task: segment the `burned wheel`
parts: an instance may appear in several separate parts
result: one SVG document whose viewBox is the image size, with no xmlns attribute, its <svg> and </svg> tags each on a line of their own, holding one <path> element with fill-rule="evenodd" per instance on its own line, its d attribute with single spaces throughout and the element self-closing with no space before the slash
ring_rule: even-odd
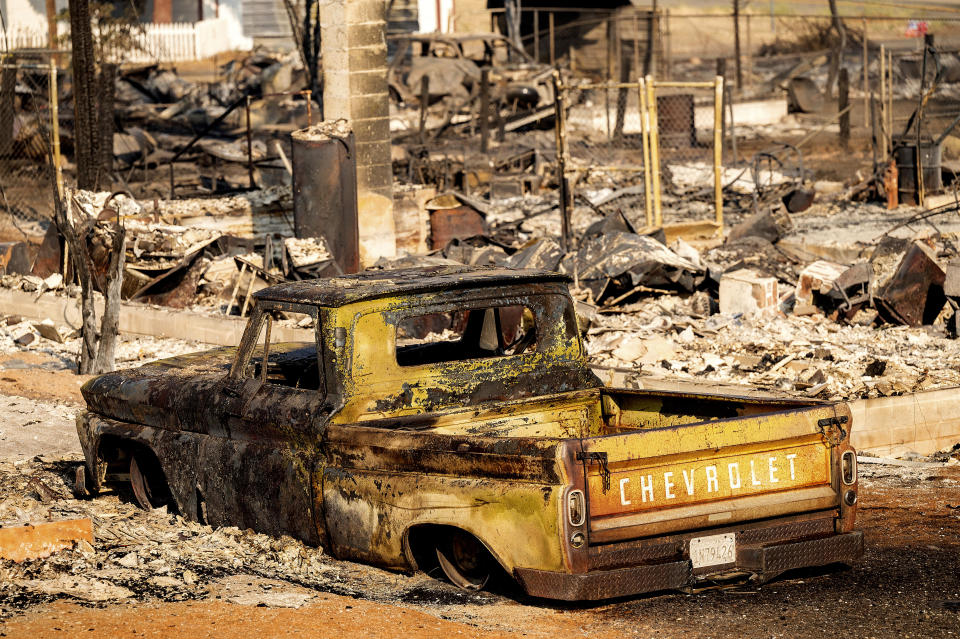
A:
<svg viewBox="0 0 960 639">
<path fill-rule="evenodd" d="M 490 579 L 494 568 L 494 561 L 487 549 L 473 536 L 461 531 L 454 531 L 449 536 L 438 543 L 436 550 L 437 559 L 441 568 L 446 576 L 454 585 L 467 590 L 481 590 Z"/>
<path fill-rule="evenodd" d="M 137 502 L 143 509 L 150 510 L 164 506 L 170 501 L 170 494 L 162 470 L 157 462 L 146 455 L 138 454 L 131 457 L 130 468 L 130 479 L 132 491 Z"/>
</svg>

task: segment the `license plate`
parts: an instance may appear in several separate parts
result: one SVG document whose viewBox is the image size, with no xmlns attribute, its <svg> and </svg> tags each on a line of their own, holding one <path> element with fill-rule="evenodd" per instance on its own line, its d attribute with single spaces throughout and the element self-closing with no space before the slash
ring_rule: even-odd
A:
<svg viewBox="0 0 960 639">
<path fill-rule="evenodd" d="M 736 549 L 735 534 L 729 533 L 690 539 L 689 545 L 689 553 L 693 568 L 697 568 L 732 563 L 736 562 Z"/>
</svg>

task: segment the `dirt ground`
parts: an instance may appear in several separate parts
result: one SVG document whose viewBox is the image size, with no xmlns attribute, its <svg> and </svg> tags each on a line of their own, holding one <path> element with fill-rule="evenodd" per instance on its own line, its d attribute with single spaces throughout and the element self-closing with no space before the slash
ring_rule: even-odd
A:
<svg viewBox="0 0 960 639">
<path fill-rule="evenodd" d="M 686 594 L 668 593 L 583 606 L 528 600 L 512 592 L 478 596 L 462 594 L 445 585 L 393 574 L 395 593 L 385 601 L 308 590 L 309 603 L 298 608 L 277 607 L 277 601 L 237 603 L 221 589 L 211 588 L 207 597 L 198 601 L 143 601 L 112 605 L 80 604 L 66 599 L 23 608 L 0 627 L 6 637 L 51 637 L 83 632 L 109 637 L 178 636 L 182 637 L 311 636 L 331 637 L 346 634 L 357 637 L 409 636 L 420 639 L 455 636 L 488 637 L 604 636 L 609 637 L 822 637 L 825 632 L 855 637 L 946 637 L 960 634 L 960 472 L 957 468 L 915 472 L 884 466 L 863 481 L 860 526 L 867 536 L 867 554 L 854 569 L 829 569 L 790 575 L 764 586 L 738 585 Z M 257 581 L 255 577 L 240 577 L 240 586 Z M 3 608 L 19 607 L 17 602 L 0 600 Z"/>
</svg>

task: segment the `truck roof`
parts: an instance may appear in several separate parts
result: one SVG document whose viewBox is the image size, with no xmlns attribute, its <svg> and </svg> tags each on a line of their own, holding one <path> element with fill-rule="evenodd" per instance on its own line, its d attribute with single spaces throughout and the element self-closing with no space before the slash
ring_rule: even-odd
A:
<svg viewBox="0 0 960 639">
<path fill-rule="evenodd" d="M 543 270 L 475 266 L 441 265 L 435 266 L 369 271 L 335 277 L 284 283 L 266 288 L 254 293 L 255 299 L 310 304 L 327 307 L 336 307 L 355 302 L 387 296 L 423 293 L 455 289 L 467 289 L 494 286 L 572 281 L 567 275 Z"/>
</svg>

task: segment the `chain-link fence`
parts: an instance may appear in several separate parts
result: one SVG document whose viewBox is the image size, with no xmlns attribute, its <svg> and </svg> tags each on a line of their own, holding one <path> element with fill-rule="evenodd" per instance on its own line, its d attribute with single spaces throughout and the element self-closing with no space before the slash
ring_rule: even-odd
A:
<svg viewBox="0 0 960 639">
<path fill-rule="evenodd" d="M 563 172 L 574 187 L 574 199 L 578 195 L 594 207 L 603 202 L 576 193 L 578 186 L 595 186 L 594 174 L 604 175 L 617 196 L 630 196 L 633 211 L 642 210 L 643 216 L 633 214 L 634 221 L 643 221 L 649 227 L 664 227 L 664 202 L 674 215 L 667 223 L 702 223 L 706 217 L 708 230 L 722 231 L 723 205 L 721 190 L 722 170 L 723 80 L 717 76 L 712 82 L 664 82 L 648 77 L 635 83 L 585 84 L 562 87 L 563 116 L 558 121 Z"/>
<path fill-rule="evenodd" d="M 650 176 L 645 170 L 650 161 L 649 137 L 643 126 L 644 102 L 646 98 L 642 83 L 610 83 L 606 84 L 581 84 L 563 87 L 562 95 L 563 115 L 557 122 L 562 129 L 559 142 L 563 152 L 564 170 L 575 191 L 597 186 L 614 188 L 630 198 L 633 210 L 643 212 L 632 216 L 637 220 L 644 220 L 649 227 L 654 222 L 650 194 Z M 590 199 L 586 194 L 580 192 L 579 196 L 593 206 L 599 206 L 603 200 Z"/>
<path fill-rule="evenodd" d="M 10 56 L 0 58 L 0 212 L 5 222 L 22 229 L 29 225 L 44 224 L 53 217 L 54 196 L 59 174 L 58 75 L 56 66 L 40 61 L 24 61 Z M 51 172 L 51 159 L 57 168 Z"/>
</svg>

